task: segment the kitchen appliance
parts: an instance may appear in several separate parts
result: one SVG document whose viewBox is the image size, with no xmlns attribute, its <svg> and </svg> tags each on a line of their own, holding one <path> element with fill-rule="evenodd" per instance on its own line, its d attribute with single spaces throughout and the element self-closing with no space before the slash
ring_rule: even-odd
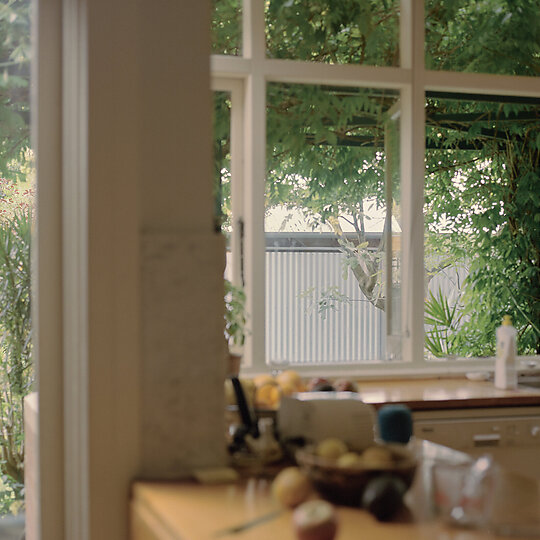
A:
<svg viewBox="0 0 540 540">
<path fill-rule="evenodd" d="M 375 438 L 376 412 L 373 406 L 362 401 L 357 393 L 351 392 L 305 392 L 282 398 L 280 408 L 277 415 L 277 426 L 280 439 L 284 441 L 301 439 L 315 443 L 330 437 L 335 437 L 345 441 L 350 448 L 363 449 L 373 444 Z"/>
</svg>

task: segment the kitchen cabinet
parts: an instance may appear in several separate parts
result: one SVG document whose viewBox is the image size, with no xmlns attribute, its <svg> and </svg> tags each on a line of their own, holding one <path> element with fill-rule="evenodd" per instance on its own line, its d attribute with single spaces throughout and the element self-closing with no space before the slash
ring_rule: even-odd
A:
<svg viewBox="0 0 540 540">
<path fill-rule="evenodd" d="M 360 392 L 362 399 L 378 408 L 389 403 L 404 403 L 413 410 L 414 436 L 467 452 L 474 456 L 487 453 L 491 454 L 495 460 L 509 470 L 540 479 L 540 389 L 523 385 L 514 390 L 499 390 L 489 381 L 471 381 L 463 377 L 457 378 L 364 381 L 360 383 Z"/>
<path fill-rule="evenodd" d="M 429 440 L 467 453 L 473 456 L 489 454 L 507 470 L 540 479 L 540 406 L 538 407 L 505 407 L 450 409 L 413 412 L 414 432 L 416 437 Z"/>
</svg>

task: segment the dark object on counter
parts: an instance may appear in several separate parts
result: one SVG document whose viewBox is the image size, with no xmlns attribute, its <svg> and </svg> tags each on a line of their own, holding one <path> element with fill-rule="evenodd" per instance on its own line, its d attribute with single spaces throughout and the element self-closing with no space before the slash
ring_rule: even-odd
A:
<svg viewBox="0 0 540 540">
<path fill-rule="evenodd" d="M 334 387 L 329 383 L 322 382 L 314 386 L 313 391 L 318 392 L 324 391 L 328 391 L 330 392 L 335 391 Z"/>
<path fill-rule="evenodd" d="M 307 390 L 308 392 L 319 391 L 318 388 L 325 386 L 326 387 L 332 386 L 330 382 L 328 379 L 321 377 L 313 377 L 307 384 Z M 327 388 L 327 391 L 331 391 L 334 390 L 333 386 L 331 389 Z"/>
<path fill-rule="evenodd" d="M 366 486 L 362 496 L 361 503 L 362 507 L 370 512 L 379 521 L 390 521 L 402 506 L 403 502 L 403 497 L 407 489 L 406 485 L 402 478 L 391 474 L 386 474 L 377 477 L 370 480 Z"/>
<path fill-rule="evenodd" d="M 244 437 L 249 434 L 255 438 L 259 438 L 259 433 L 257 420 L 254 414 L 250 409 L 241 384 L 239 379 L 235 375 L 230 377 L 234 391 L 242 424 L 236 428 L 233 438 L 233 443 L 229 446 L 229 451 L 234 452 L 241 450 L 245 446 Z"/>
<path fill-rule="evenodd" d="M 334 381 L 333 385 L 335 389 L 335 391 L 340 392 L 358 392 L 358 385 L 353 381 L 343 378 L 341 378 Z"/>
<path fill-rule="evenodd" d="M 379 436 L 384 442 L 391 443 L 400 443 L 405 444 L 409 442 L 413 432 L 413 424 L 411 410 L 406 405 L 396 404 L 389 404 L 380 408 L 378 412 L 378 420 Z"/>
</svg>

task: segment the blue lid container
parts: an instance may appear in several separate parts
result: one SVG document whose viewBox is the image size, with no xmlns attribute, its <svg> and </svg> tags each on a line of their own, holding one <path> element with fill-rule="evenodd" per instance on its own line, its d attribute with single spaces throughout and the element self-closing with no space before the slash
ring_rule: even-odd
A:
<svg viewBox="0 0 540 540">
<path fill-rule="evenodd" d="M 412 414 L 410 408 L 405 405 L 399 404 L 389 404 L 381 407 L 378 411 L 378 424 L 379 436 L 384 442 L 393 443 L 408 443 L 413 433 L 413 427 Z"/>
</svg>

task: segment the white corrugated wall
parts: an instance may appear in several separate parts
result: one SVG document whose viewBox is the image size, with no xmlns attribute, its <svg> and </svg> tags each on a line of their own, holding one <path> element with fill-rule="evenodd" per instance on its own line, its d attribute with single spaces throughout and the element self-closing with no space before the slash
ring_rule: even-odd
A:
<svg viewBox="0 0 540 540">
<path fill-rule="evenodd" d="M 386 356 L 386 345 L 385 341 L 386 323 L 384 312 L 376 308 L 364 297 L 350 271 L 347 279 L 343 279 L 343 254 L 331 249 L 314 251 L 290 249 L 266 250 L 266 356 L 268 364 L 320 364 L 365 362 L 385 360 Z M 436 293 L 439 288 L 454 303 L 459 288 L 467 274 L 466 268 L 446 268 L 430 281 L 428 288 Z M 327 309 L 325 317 L 317 311 L 316 303 L 330 287 L 336 287 L 341 295 L 350 299 L 350 303 L 336 302 L 336 310 Z"/>
<path fill-rule="evenodd" d="M 376 308 L 363 296 L 354 277 L 349 273 L 348 279 L 343 279 L 343 255 L 334 251 L 266 251 L 266 315 L 267 319 L 266 334 L 266 356 L 269 362 L 296 364 L 356 362 L 382 360 L 385 356 L 385 319 L 384 312 Z M 348 298 L 351 302 L 336 302 L 336 310 L 327 309 L 325 317 L 318 313 L 316 303 L 329 287 L 337 287 L 339 294 Z M 308 291 L 313 291 L 309 297 L 302 296 Z"/>
</svg>

